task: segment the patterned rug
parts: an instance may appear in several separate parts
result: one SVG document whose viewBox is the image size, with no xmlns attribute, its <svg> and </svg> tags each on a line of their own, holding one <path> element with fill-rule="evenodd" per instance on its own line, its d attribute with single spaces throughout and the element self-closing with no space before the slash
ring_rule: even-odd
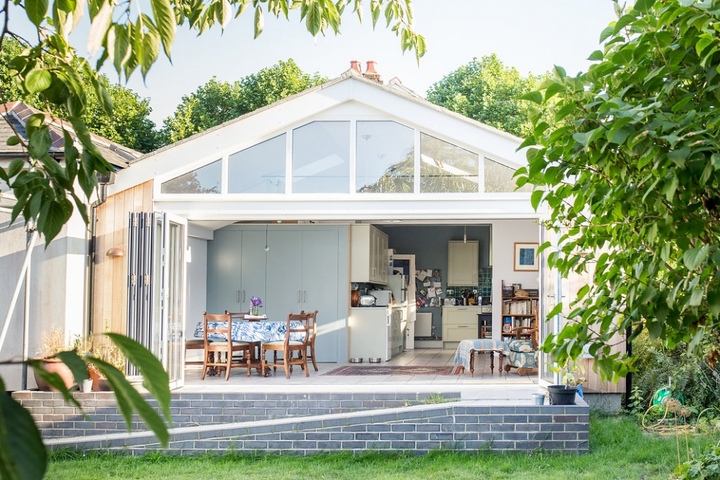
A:
<svg viewBox="0 0 720 480">
<path fill-rule="evenodd" d="M 462 372 L 462 367 L 458 366 L 381 366 L 347 365 L 331 370 L 322 375 L 331 376 L 352 376 L 389 375 L 424 375 L 428 376 L 447 375 L 454 375 Z"/>
</svg>

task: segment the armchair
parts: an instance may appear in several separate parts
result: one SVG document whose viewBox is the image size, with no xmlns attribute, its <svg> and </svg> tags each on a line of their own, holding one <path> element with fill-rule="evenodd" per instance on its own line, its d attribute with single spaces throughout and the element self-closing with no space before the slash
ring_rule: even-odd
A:
<svg viewBox="0 0 720 480">
<path fill-rule="evenodd" d="M 507 356 L 507 361 L 504 368 L 507 374 L 511 368 L 517 368 L 518 375 L 528 375 L 537 369 L 536 357 L 537 351 L 537 336 L 538 332 L 537 327 L 518 327 L 511 332 L 515 338 L 508 342 L 509 352 Z"/>
</svg>

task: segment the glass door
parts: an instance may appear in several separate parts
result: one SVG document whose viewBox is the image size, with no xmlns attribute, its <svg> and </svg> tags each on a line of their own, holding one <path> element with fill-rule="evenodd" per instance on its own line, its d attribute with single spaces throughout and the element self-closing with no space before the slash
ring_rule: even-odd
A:
<svg viewBox="0 0 720 480">
<path fill-rule="evenodd" d="M 184 357 L 185 291 L 186 265 L 185 261 L 186 243 L 186 220 L 169 214 L 156 214 L 156 226 L 162 229 L 162 261 L 161 270 L 162 280 L 161 284 L 155 283 L 161 289 L 156 298 L 161 298 L 161 314 L 155 318 L 157 324 L 154 330 L 160 333 L 156 347 L 160 353 L 159 357 L 169 376 L 171 388 L 178 388 L 184 384 Z"/>
<path fill-rule="evenodd" d="M 181 387 L 184 383 L 184 335 L 186 267 L 185 262 L 187 224 L 185 219 L 164 213 L 131 213 L 129 229 L 130 259 L 127 332 L 129 336 L 143 345 L 159 358 L 168 374 L 171 388 Z M 129 368 L 128 375 L 140 373 L 134 368 Z"/>
</svg>

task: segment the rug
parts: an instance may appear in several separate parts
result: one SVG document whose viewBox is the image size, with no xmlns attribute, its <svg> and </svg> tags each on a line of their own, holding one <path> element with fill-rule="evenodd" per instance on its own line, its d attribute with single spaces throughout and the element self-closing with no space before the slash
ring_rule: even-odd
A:
<svg viewBox="0 0 720 480">
<path fill-rule="evenodd" d="M 322 375 L 333 376 L 361 376 L 382 375 L 386 376 L 391 375 L 424 375 L 428 376 L 447 375 L 453 375 L 462 373 L 463 368 L 460 366 L 382 366 L 360 365 L 347 365 L 331 370 Z"/>
</svg>

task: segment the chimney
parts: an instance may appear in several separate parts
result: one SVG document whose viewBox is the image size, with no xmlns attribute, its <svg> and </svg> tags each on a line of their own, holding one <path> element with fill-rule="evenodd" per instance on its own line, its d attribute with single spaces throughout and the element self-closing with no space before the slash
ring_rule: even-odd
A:
<svg viewBox="0 0 720 480">
<path fill-rule="evenodd" d="M 383 83 L 380 76 L 376 69 L 377 62 L 373 60 L 369 60 L 371 61 L 367 61 L 367 66 L 366 71 L 363 75 L 367 78 L 375 81 L 379 83 Z"/>
<path fill-rule="evenodd" d="M 357 60 L 353 60 L 349 63 L 351 64 L 350 69 L 351 70 L 359 74 L 362 74 L 360 67 L 360 62 Z"/>
</svg>

